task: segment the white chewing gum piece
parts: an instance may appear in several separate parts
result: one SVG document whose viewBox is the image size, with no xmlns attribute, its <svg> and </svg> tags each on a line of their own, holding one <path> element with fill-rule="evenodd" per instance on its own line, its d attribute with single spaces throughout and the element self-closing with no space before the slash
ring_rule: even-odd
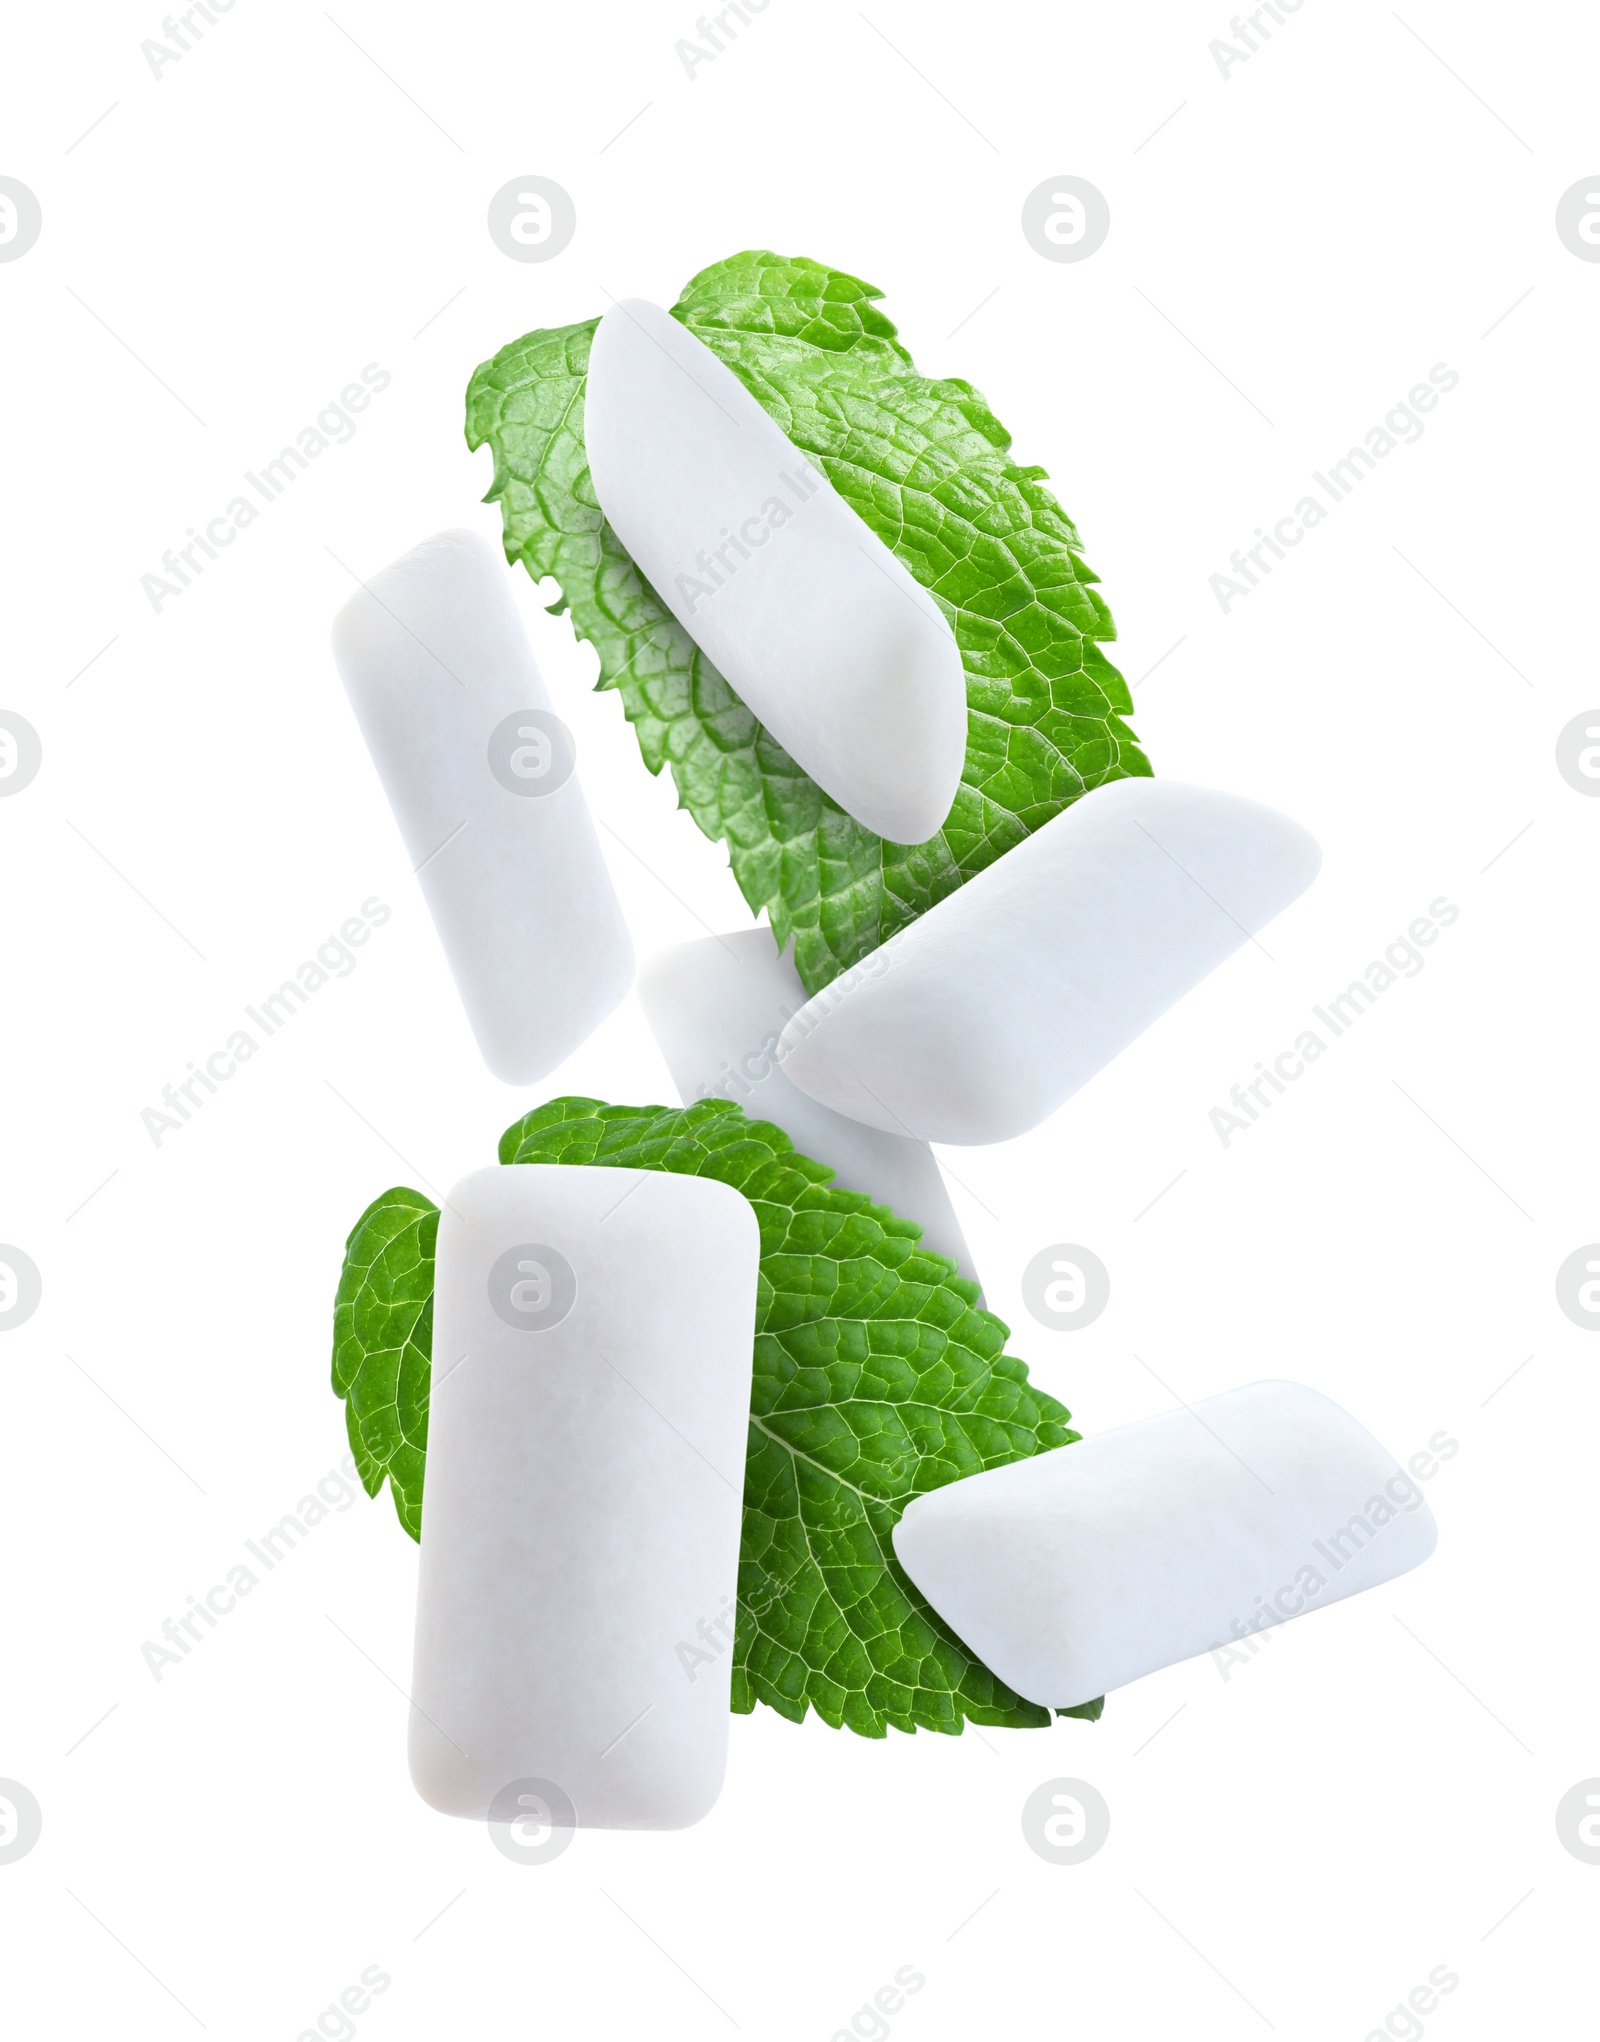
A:
<svg viewBox="0 0 1600 2042">
<path fill-rule="evenodd" d="M 451 1190 L 440 1220 L 410 1738 L 411 1775 L 422 1798 L 449 1815 L 516 1822 L 518 1790 L 534 1795 L 551 1826 L 672 1830 L 698 1821 L 718 1798 L 726 1763 L 744 1471 L 752 1375 L 760 1232 L 753 1207 L 738 1192 L 712 1178 L 574 1165 L 514 1165 L 480 1169 Z"/>
<path fill-rule="evenodd" d="M 986 1665 L 1025 1698 L 1052 1709 L 1077 1706 L 1147 1674 L 1223 1646 L 1390 1580 L 1421 1564 L 1435 1548 L 1438 1528 L 1415 1480 L 1342 1408 L 1310 1387 L 1265 1380 L 950 1484 L 913 1500 L 891 1535 L 899 1562 L 930 1604 Z"/>
<path fill-rule="evenodd" d="M 961 1276 L 979 1280 L 937 1162 L 926 1144 L 873 1129 L 822 1106 L 788 1082 L 779 1041 L 788 1020 L 808 998 L 788 954 L 779 955 L 771 929 L 763 928 L 688 943 L 654 955 L 640 969 L 638 997 L 685 1106 L 708 1096 L 733 1099 L 749 1117 L 774 1122 L 805 1156 L 834 1169 L 836 1187 L 861 1192 L 923 1228 L 922 1246 L 955 1261 Z"/>
<path fill-rule="evenodd" d="M 1320 849 L 1298 823 L 1253 802 L 1168 780 L 1124 777 L 1086 794 L 818 994 L 786 1027 L 782 1046 L 787 1077 L 821 1103 L 873 1126 L 930 1141 L 975 1145 L 1002 1142 L 1032 1130 L 1182 997 L 1306 889 L 1320 867 Z"/>
<path fill-rule="evenodd" d="M 573 763 L 570 739 L 554 715 L 508 586 L 506 565 L 480 537 L 462 529 L 437 534 L 373 577 L 339 612 L 332 631 L 335 661 L 417 876 L 483 1060 L 493 1075 L 511 1084 L 532 1084 L 560 1065 L 625 997 L 633 978 L 633 948 Z"/>
<path fill-rule="evenodd" d="M 935 601 L 701 340 L 658 306 L 633 298 L 604 315 L 591 343 L 583 428 L 594 490 L 603 513 L 650 584 L 767 730 L 832 798 L 864 827 L 895 842 L 922 843 L 940 830 L 957 793 L 966 749 L 967 705 L 961 657 L 949 624 Z"/>
</svg>

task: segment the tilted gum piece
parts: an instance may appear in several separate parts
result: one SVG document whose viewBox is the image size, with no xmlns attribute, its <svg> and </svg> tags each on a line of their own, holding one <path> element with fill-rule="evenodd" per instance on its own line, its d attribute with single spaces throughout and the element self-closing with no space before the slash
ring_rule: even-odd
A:
<svg viewBox="0 0 1600 2042">
<path fill-rule="evenodd" d="M 704 344 L 660 307 L 634 298 L 605 314 L 592 341 L 585 398 L 584 434 L 595 495 L 602 510 L 647 580 L 757 718 L 810 776 L 864 827 L 894 842 L 921 843 L 939 831 L 954 801 L 964 764 L 968 716 L 962 662 L 952 629 L 934 600 Z"/>
<path fill-rule="evenodd" d="M 1311 884 L 1321 862 L 1318 846 L 1299 824 L 1254 802 L 1166 780 L 1124 777 L 1090 792 L 933 907 L 804 1007 L 784 1029 L 784 1069 L 793 1082 L 817 1101 L 880 1129 L 951 1144 L 995 1144 L 1031 1130 Z"/>
<path fill-rule="evenodd" d="M 976 1655 L 1022 1696 L 1047 1707 L 1070 1708 L 1157 1670 L 1389 1581 L 1419 1565 L 1434 1550 L 1438 1529 L 1418 1486 L 1376 1440 L 1335 1403 L 1311 1388 L 1265 1380 L 950 1484 L 913 1500 L 893 1532 L 894 1551 L 913 1582 Z"/>
<path fill-rule="evenodd" d="M 515 1085 L 532 1083 L 557 1067 L 626 995 L 633 978 L 633 948 L 586 803 L 508 588 L 505 565 L 478 535 L 462 530 L 438 533 L 374 577 L 334 620 L 333 649 L 343 682 L 404 840 L 484 1062 L 495 1076 Z M 526 710 L 536 719 L 520 729 L 514 719 Z M 539 792 L 541 769 L 555 784 Z"/>
<path fill-rule="evenodd" d="M 725 1769 L 759 1251 L 757 1215 L 741 1194 L 710 1178 L 575 1165 L 514 1165 L 481 1169 L 453 1188 L 441 1213 L 410 1738 L 411 1774 L 421 1796 L 442 1812 L 483 1820 L 512 1784 L 534 1779 L 555 1826 L 671 1830 L 698 1821 L 717 1799 Z"/>
<path fill-rule="evenodd" d="M 922 1245 L 954 1261 L 963 1277 L 978 1278 L 937 1162 L 926 1144 L 864 1126 L 817 1103 L 788 1082 L 779 1041 L 787 1021 L 808 998 L 787 954 L 780 955 L 770 928 L 698 940 L 657 954 L 641 967 L 638 995 L 684 1106 L 707 1096 L 731 1098 L 752 1118 L 772 1121 L 812 1160 L 833 1167 L 837 1187 L 862 1193 L 923 1227 Z"/>
</svg>

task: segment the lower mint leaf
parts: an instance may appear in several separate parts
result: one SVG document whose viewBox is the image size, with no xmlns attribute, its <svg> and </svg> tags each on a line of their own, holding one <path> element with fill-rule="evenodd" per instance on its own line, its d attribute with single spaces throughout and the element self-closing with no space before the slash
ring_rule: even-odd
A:
<svg viewBox="0 0 1600 2042">
<path fill-rule="evenodd" d="M 764 1703 L 797 1722 L 812 1708 L 829 1724 L 880 1738 L 891 1728 L 959 1733 L 965 1722 L 1042 1728 L 1060 1713 L 1097 1718 L 1100 1701 L 1058 1713 L 1021 1699 L 980 1663 L 926 1603 L 896 1562 L 890 1532 L 910 1500 L 945 1483 L 1076 1440 L 1066 1408 L 1030 1383 L 1025 1364 L 1003 1352 L 1007 1331 L 948 1260 L 920 1247 L 920 1228 L 860 1194 L 833 1187 L 831 1170 L 798 1153 L 785 1133 L 723 1100 L 683 1108 L 631 1107 L 566 1096 L 531 1111 L 501 1137 L 499 1161 L 665 1170 L 717 1178 L 748 1197 L 760 1221 L 761 1253 L 733 1683 L 736 1712 Z M 347 1398 L 350 1434 L 369 1494 L 388 1476 L 403 1525 L 419 1537 L 437 1208 L 415 1191 L 395 1190 L 373 1203 L 351 1235 L 336 1311 L 334 1389 Z"/>
</svg>

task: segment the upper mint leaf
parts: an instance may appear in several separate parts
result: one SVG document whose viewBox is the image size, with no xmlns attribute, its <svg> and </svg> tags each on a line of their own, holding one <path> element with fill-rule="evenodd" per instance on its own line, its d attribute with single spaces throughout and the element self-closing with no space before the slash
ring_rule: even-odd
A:
<svg viewBox="0 0 1600 2042">
<path fill-rule="evenodd" d="M 578 635 L 596 646 L 603 687 L 617 689 L 651 772 L 670 764 L 681 801 L 707 836 L 726 841 L 734 875 L 754 913 L 766 909 L 780 946 L 794 936 L 796 970 L 813 993 L 1094 786 L 1151 770 L 1125 720 L 1133 708 L 1125 682 L 1100 649 L 1115 633 L 1072 525 L 1035 468 L 1011 462 L 1008 435 L 970 383 L 921 377 L 867 284 L 816 262 L 750 251 L 708 268 L 689 283 L 673 313 L 716 354 L 943 607 L 962 653 L 970 708 L 963 784 L 941 832 L 922 846 L 892 845 L 855 824 L 772 740 L 651 589 L 601 514 L 590 483 L 581 425 L 591 322 L 528 334 L 477 369 L 467 393 L 467 443 L 492 446 L 507 555 L 558 581 Z"/>
</svg>

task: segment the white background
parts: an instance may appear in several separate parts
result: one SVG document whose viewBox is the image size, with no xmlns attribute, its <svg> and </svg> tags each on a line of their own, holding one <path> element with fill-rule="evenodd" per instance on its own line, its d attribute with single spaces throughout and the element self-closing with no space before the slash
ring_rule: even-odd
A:
<svg viewBox="0 0 1600 2042">
<path fill-rule="evenodd" d="M 1600 1231 L 1594 1182 L 1594 848 L 1600 810 L 1556 774 L 1556 734 L 1600 698 L 1594 650 L 1595 267 L 1555 236 L 1557 198 L 1600 165 L 1592 102 L 1600 27 L 1585 11 L 1310 0 L 1224 80 L 1210 51 L 1222 9 L 772 4 L 691 81 L 674 51 L 692 6 L 240 4 L 156 80 L 140 52 L 155 6 L 24 10 L 7 27 L 0 168 L 39 194 L 44 234 L 1 278 L 0 702 L 41 732 L 42 774 L 0 809 L 6 974 L 1 1233 L 42 1267 L 44 1305 L 0 1343 L 0 1770 L 40 1799 L 43 1841 L 0 1875 L 1 2002 L 19 2034 L 296 2038 L 371 1964 L 393 1981 L 354 2024 L 363 2041 L 465 2035 L 833 2037 L 906 1964 L 927 1980 L 889 2024 L 895 2040 L 1014 2035 L 1364 2038 L 1439 1964 L 1461 1980 L 1422 2025 L 1440 2040 L 1546 2031 L 1585 1985 L 1599 1872 L 1561 1849 L 1555 1802 L 1599 1767 L 1592 1547 L 1597 1342 L 1557 1310 L 1555 1268 Z M 1444 1428 L 1460 1450 L 1428 1486 L 1442 1543 L 1420 1573 L 1284 1631 L 1228 1680 L 1205 1658 L 1113 1695 L 1100 1725 L 868 1741 L 762 1712 L 734 1721 L 727 1792 L 703 1825 L 676 1836 L 585 1834 L 550 1868 L 516 1868 L 412 1793 L 403 1755 L 415 1552 L 383 1499 L 338 1512 L 158 1684 L 139 1651 L 339 1461 L 345 1433 L 328 1381 L 330 1305 L 347 1227 L 389 1183 L 448 1187 L 540 1096 L 671 1101 L 666 1071 L 631 1000 L 536 1093 L 483 1073 L 326 649 L 329 618 L 360 577 L 443 525 L 499 531 L 460 428 L 469 372 L 508 339 L 638 293 L 668 304 L 698 268 L 746 246 L 815 255 L 875 282 L 923 370 L 973 379 L 1082 526 L 1156 771 L 1266 799 L 1309 825 L 1327 857 L 1312 893 L 1028 1139 L 950 1156 L 961 1218 L 1015 1347 L 1088 1432 L 1271 1373 L 1332 1393 L 1404 1457 Z M 640 951 L 749 923 L 724 862 L 641 766 L 615 697 L 589 693 L 595 664 L 519 573 L 516 592 L 579 759 Z M 372 894 L 395 912 L 339 980 L 159 1150 L 139 1116 Z M 1262 1121 L 1224 1150 L 1207 1116 L 1440 894 L 1460 920 Z M 154 613 L 139 581 L 371 361 L 393 385 L 195 585 Z M 1207 581 L 1440 361 L 1460 387 L 1262 586 L 1223 614 Z M 1112 1270 L 1111 1308 L 1077 1336 L 1036 1327 L 1017 1295 L 1026 1260 L 1060 1239 L 1092 1245 Z M 1113 1811 L 1109 1844 L 1081 1868 L 1048 1866 L 1023 1843 L 1022 1800 L 1056 1774 L 1092 1780 Z M 490 194 L 533 172 L 573 193 L 578 236 L 547 266 L 508 261 L 484 231 Z M 1111 238 L 1083 264 L 1046 263 L 1018 229 L 1025 194 L 1067 172 L 1107 193 Z"/>
</svg>

